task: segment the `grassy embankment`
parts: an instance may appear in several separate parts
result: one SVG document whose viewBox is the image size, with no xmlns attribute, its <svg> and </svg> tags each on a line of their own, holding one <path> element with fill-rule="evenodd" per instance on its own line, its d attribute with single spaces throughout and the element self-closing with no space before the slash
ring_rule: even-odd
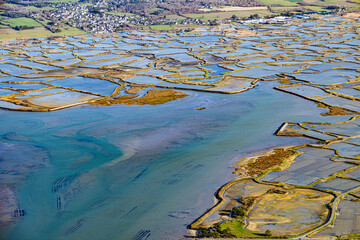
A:
<svg viewBox="0 0 360 240">
<path fill-rule="evenodd" d="M 14 39 L 19 38 L 34 38 L 41 37 L 56 36 L 77 35 L 86 34 L 86 32 L 77 28 L 72 27 L 68 26 L 64 27 L 60 27 L 61 32 L 55 33 L 53 33 L 45 28 L 41 26 L 42 27 L 36 27 L 33 29 L 28 29 L 17 31 L 11 28 L 4 28 L 0 29 L 0 40 Z"/>
<path fill-rule="evenodd" d="M 227 221 L 229 222 L 225 222 L 220 225 L 221 230 L 223 230 L 228 229 L 231 233 L 237 237 L 248 237 L 250 238 L 255 237 L 259 237 L 264 236 L 264 234 L 258 233 L 253 232 L 248 230 L 244 228 L 244 224 L 238 221 Z"/>
</svg>

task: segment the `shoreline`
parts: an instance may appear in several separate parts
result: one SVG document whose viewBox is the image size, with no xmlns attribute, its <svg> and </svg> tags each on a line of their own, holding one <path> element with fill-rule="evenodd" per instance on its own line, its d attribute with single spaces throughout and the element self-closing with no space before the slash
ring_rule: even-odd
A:
<svg viewBox="0 0 360 240">
<path fill-rule="evenodd" d="M 233 180 L 230 181 L 225 183 L 224 185 L 220 186 L 214 194 L 214 198 L 218 200 L 214 205 L 214 206 L 209 209 L 202 215 L 197 219 L 192 222 L 192 223 L 188 225 L 188 229 L 192 229 L 197 227 L 202 222 L 213 213 L 226 203 L 227 199 L 223 196 L 226 190 L 230 187 L 236 183 L 246 180 L 253 180 L 257 181 L 255 179 L 249 176 L 247 177 L 239 178 L 239 176 L 236 177 L 235 173 L 233 171 L 232 176 Z M 255 149 L 252 153 L 247 154 L 247 153 L 240 155 L 246 155 L 246 156 L 236 160 L 231 160 L 232 164 L 236 163 L 236 165 L 241 161 L 246 161 L 255 157 L 264 156 L 271 154 L 271 153 L 275 148 L 284 149 L 299 147 L 297 146 L 291 145 L 293 146 L 288 146 L 264 147 L 266 148 L 263 148 L 269 150 L 265 152 L 263 150 L 259 150 L 257 153 Z M 234 169 L 234 165 L 230 166 Z M 255 155 L 256 153 L 256 156 L 252 156 Z"/>
<path fill-rule="evenodd" d="M 310 237 L 312 236 L 329 227 L 334 226 L 336 217 L 337 208 L 340 202 L 346 196 L 360 190 L 360 187 L 350 189 L 345 192 L 340 192 L 332 190 L 318 188 L 313 185 L 334 179 L 340 173 L 338 172 L 324 179 L 320 179 L 309 185 L 302 186 L 280 182 L 273 182 L 266 180 L 262 180 L 269 172 L 281 172 L 290 167 L 290 166 L 298 156 L 304 153 L 296 150 L 308 147 L 316 149 L 327 149 L 332 150 L 328 146 L 339 141 L 333 139 L 324 143 L 295 145 L 289 146 L 284 146 L 275 148 L 273 147 L 266 151 L 253 151 L 246 154 L 240 154 L 246 156 L 236 160 L 232 175 L 234 179 L 226 183 L 217 189 L 214 196 L 217 201 L 214 206 L 206 211 L 198 218 L 188 225 L 189 232 L 195 237 L 207 227 L 200 227 L 206 220 L 210 216 L 221 209 L 229 200 L 224 195 L 232 186 L 243 181 L 253 181 L 260 184 L 278 187 L 282 188 L 289 187 L 296 189 L 301 189 L 321 192 L 332 195 L 334 197 L 326 208 L 329 210 L 326 221 L 312 229 L 292 235 L 292 239 L 300 239 L 306 237 L 313 239 L 332 239 L 331 237 Z M 269 168 L 264 170 L 256 175 L 249 175 L 246 169 L 257 160 L 263 158 L 269 158 L 274 154 L 277 149 L 285 151 L 289 149 L 298 153 L 289 159 L 283 159 L 280 164 L 276 164 Z M 286 134 L 287 127 L 291 128 L 294 123 L 285 122 L 280 126 L 276 132 L 276 136 L 291 136 L 321 140 L 320 138 L 316 138 L 302 134 Z M 313 123 L 320 125 L 326 125 L 330 126 L 350 123 L 357 120 L 360 116 L 349 116 L 349 119 L 341 122 L 329 123 Z M 358 164 L 341 172 L 340 176 L 359 168 Z M 220 224 L 228 222 L 230 220 L 231 222 L 238 221 L 230 216 L 228 220 L 220 221 Z M 306 122 L 298 124 L 302 129 L 308 129 L 302 125 L 309 124 Z M 252 212 L 258 202 L 255 202 L 248 211 Z M 210 226 L 214 226 L 214 219 L 209 222 Z M 334 150 L 336 155 L 341 156 L 337 150 Z M 248 225 L 248 219 L 244 228 L 245 230 Z M 202 237 L 198 239 L 213 239 Z M 219 219 L 215 221 L 218 225 Z M 240 239 L 249 239 L 245 237 Z"/>
</svg>

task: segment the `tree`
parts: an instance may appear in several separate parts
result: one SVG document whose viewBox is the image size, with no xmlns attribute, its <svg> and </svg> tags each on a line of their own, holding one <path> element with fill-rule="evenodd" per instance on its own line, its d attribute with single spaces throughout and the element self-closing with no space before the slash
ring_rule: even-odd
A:
<svg viewBox="0 0 360 240">
<path fill-rule="evenodd" d="M 231 215 L 231 217 L 236 218 L 242 218 L 246 217 L 246 211 L 243 209 L 238 207 L 234 207 L 232 210 Z"/>
<path fill-rule="evenodd" d="M 250 19 L 259 19 L 260 18 L 258 14 L 252 14 L 254 15 L 250 15 L 249 18 Z"/>
<path fill-rule="evenodd" d="M 272 234 L 270 230 L 266 230 L 265 232 L 265 236 L 271 236 Z"/>
</svg>

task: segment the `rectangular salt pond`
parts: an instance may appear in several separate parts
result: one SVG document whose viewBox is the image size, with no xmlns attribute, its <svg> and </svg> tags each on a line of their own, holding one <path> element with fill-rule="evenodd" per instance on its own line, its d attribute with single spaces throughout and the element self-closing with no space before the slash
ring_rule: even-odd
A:
<svg viewBox="0 0 360 240">
<path fill-rule="evenodd" d="M 23 95 L 15 97 L 18 99 L 30 98 L 37 97 L 45 95 L 54 94 L 63 92 L 67 92 L 68 90 L 56 88 L 51 88 L 53 89 L 48 89 L 36 91 L 22 93 L 22 94 Z"/>
<path fill-rule="evenodd" d="M 336 138 L 335 136 L 332 136 L 318 132 L 310 130 L 303 133 L 306 136 L 321 140 L 330 140 Z"/>
<path fill-rule="evenodd" d="M 152 62 L 152 61 L 147 58 L 140 60 L 135 62 L 124 64 L 124 66 L 134 67 L 135 68 L 148 68 L 149 66 Z"/>
<path fill-rule="evenodd" d="M 84 48 L 91 47 L 91 45 L 90 44 L 86 44 L 79 42 L 72 41 L 68 43 L 76 47 L 80 48 Z"/>
<path fill-rule="evenodd" d="M 79 62 L 83 61 L 82 60 L 75 58 L 77 59 L 72 59 L 64 61 L 58 62 L 52 62 L 51 64 L 59 66 L 64 66 L 64 67 L 79 63 Z"/>
<path fill-rule="evenodd" d="M 302 95 L 302 96 L 311 97 L 323 95 L 329 94 L 327 93 L 321 89 L 315 87 L 304 85 L 300 85 L 298 86 L 293 86 L 282 88 L 283 89 L 290 92 Z"/>
<path fill-rule="evenodd" d="M 335 149 L 338 150 L 339 154 L 344 157 L 354 157 L 360 155 L 360 146 L 355 145 L 353 144 L 349 144 L 342 142 L 338 143 L 335 143 L 330 145 L 329 148 Z"/>
<path fill-rule="evenodd" d="M 14 56 L 7 56 L 9 57 L 4 57 L 0 58 L 0 63 L 14 62 L 15 61 L 25 59 L 24 57 Z"/>
<path fill-rule="evenodd" d="M 338 162 L 331 161 L 330 158 L 334 155 L 334 151 L 325 149 L 313 148 L 309 147 L 305 147 L 297 150 L 304 153 L 298 156 L 292 164 L 286 169 L 280 172 L 272 172 L 268 173 L 265 177 L 261 179 L 262 181 L 279 182 L 284 182 L 295 185 L 306 186 L 313 182 L 317 180 L 354 166 L 350 164 Z"/>
<path fill-rule="evenodd" d="M 314 186 L 315 188 L 324 189 L 328 189 L 342 192 L 346 192 L 350 190 L 355 188 L 360 187 L 360 182 L 358 181 L 351 180 L 347 179 L 336 178 L 322 183 L 316 184 Z"/>
<path fill-rule="evenodd" d="M 78 56 L 89 56 L 101 54 L 107 52 L 103 50 L 85 50 L 83 51 L 74 51 L 74 54 Z"/>
<path fill-rule="evenodd" d="M 230 70 L 217 65 L 218 64 L 214 64 L 210 65 L 206 65 L 201 67 L 204 68 L 208 70 L 213 71 L 218 75 L 219 75 L 226 72 L 230 72 Z"/>
<path fill-rule="evenodd" d="M 23 78 L 11 76 L 7 76 L 9 77 L 2 77 L 0 78 L 0 82 L 34 82 L 47 81 L 55 79 L 53 78 Z"/>
<path fill-rule="evenodd" d="M 173 72 L 174 76 L 169 76 L 166 78 L 186 78 L 186 76 L 192 76 L 190 77 L 195 76 L 204 77 L 205 73 L 206 72 L 200 71 L 192 71 L 188 72 L 180 72 L 174 73 Z M 180 77 L 179 75 L 180 73 Z"/>
<path fill-rule="evenodd" d="M 0 81 L 0 87 L 9 88 L 19 89 L 26 90 L 32 90 L 36 89 L 47 88 L 48 86 L 46 85 L 34 83 L 35 84 L 29 83 L 20 84 L 8 83 L 1 83 Z"/>
<path fill-rule="evenodd" d="M 24 108 L 26 108 L 20 105 L 17 105 L 13 103 L 1 100 L 0 101 L 0 108 L 12 109 L 13 110 Z"/>
<path fill-rule="evenodd" d="M 209 35 L 211 36 L 185 36 L 176 38 L 176 39 L 184 42 L 193 43 L 201 42 L 214 41 L 218 42 L 220 37 L 221 39 L 221 36 L 213 36 Z"/>
<path fill-rule="evenodd" d="M 357 234 L 360 230 L 359 220 L 360 218 L 360 204 L 358 201 L 354 201 L 342 200 L 339 204 L 337 210 L 337 215 L 335 219 L 334 227 L 328 228 L 319 232 L 314 237 L 330 236 L 339 235 Z"/>
<path fill-rule="evenodd" d="M 96 67 L 94 68 L 100 67 L 112 65 L 117 64 L 127 63 L 126 62 L 137 60 L 142 58 L 141 57 L 133 56 L 129 56 L 131 57 L 126 57 L 115 59 L 112 60 L 99 62 L 87 64 L 88 63 L 82 64 L 81 65 L 81 66 L 88 67 Z"/>
<path fill-rule="evenodd" d="M 33 70 L 26 68 L 19 67 L 12 64 L 0 64 L 0 69 L 5 72 L 11 75 L 20 75 L 32 73 L 38 72 L 38 70 Z"/>
<path fill-rule="evenodd" d="M 180 48 L 167 48 L 163 49 L 157 49 L 151 50 L 153 49 L 148 50 L 144 51 L 146 50 L 137 51 L 137 53 L 147 54 L 162 55 L 174 54 L 185 53 L 190 52 L 186 49 Z"/>
<path fill-rule="evenodd" d="M 351 143 L 356 144 L 360 146 L 360 138 L 351 138 L 353 139 L 348 139 L 347 138 L 346 143 Z"/>
<path fill-rule="evenodd" d="M 92 47 L 99 48 L 110 48 L 115 46 L 112 44 L 106 44 L 102 43 L 100 44 L 94 44 L 94 46 Z"/>
<path fill-rule="evenodd" d="M 342 44 L 332 43 L 333 44 L 328 43 L 324 45 L 329 48 L 339 49 L 346 48 L 351 48 L 352 46 L 346 44 Z"/>
<path fill-rule="evenodd" d="M 45 53 L 44 55 L 50 58 L 51 59 L 68 59 L 75 58 L 73 54 L 71 53 L 73 52 L 67 52 L 63 53 Z"/>
<path fill-rule="evenodd" d="M 155 84 L 162 83 L 163 81 L 157 78 L 148 76 L 136 76 L 134 77 L 130 77 L 125 79 L 124 81 L 132 83 L 145 84 Z"/>
<path fill-rule="evenodd" d="M 217 83 L 224 77 L 213 77 L 211 78 L 207 78 L 196 80 L 192 80 L 190 79 L 188 80 L 189 84 L 191 81 L 191 83 L 196 82 L 200 82 L 202 84 L 208 85 Z"/>
<path fill-rule="evenodd" d="M 97 62 L 103 60 L 113 59 L 118 58 L 124 56 L 124 57 L 127 55 L 112 54 L 109 54 L 105 55 L 99 55 L 87 57 L 84 57 L 85 60 L 86 58 L 86 63 L 95 62 Z"/>
<path fill-rule="evenodd" d="M 339 93 L 346 95 L 355 97 L 359 97 L 360 95 L 360 90 L 359 90 L 352 88 L 341 88 L 337 89 L 332 89 L 329 91 Z"/>
<path fill-rule="evenodd" d="M 222 63 L 223 66 L 233 70 L 237 70 L 244 69 L 244 67 L 241 67 L 235 64 L 225 64 L 227 65 L 223 64 Z M 230 69 L 229 71 L 231 71 Z"/>
<path fill-rule="evenodd" d="M 260 51 L 248 48 L 241 48 L 241 49 L 233 51 L 234 52 L 226 53 L 219 53 L 215 54 L 216 56 L 224 58 L 232 59 L 236 59 L 238 58 L 237 56 L 247 55 L 250 54 L 259 52 Z"/>
<path fill-rule="evenodd" d="M 4 96 L 9 95 L 16 93 L 18 92 L 12 90 L 6 89 L 4 89 L 0 88 L 0 96 Z M 2 86 L 0 85 L 0 87 L 4 87 Z"/>
<path fill-rule="evenodd" d="M 328 71 L 329 69 L 338 68 L 342 67 L 343 68 L 349 69 L 349 72 L 353 71 L 352 75 L 345 74 L 343 75 L 353 76 L 353 74 L 358 74 L 360 74 L 355 72 L 352 70 L 357 69 L 359 69 L 360 68 L 360 64 L 353 63 L 347 62 L 332 62 L 330 63 L 328 62 L 317 65 L 313 65 L 309 67 L 309 70 L 316 71 Z M 345 71 L 343 70 L 336 70 L 339 71 Z M 335 74 L 337 74 L 336 72 Z M 351 74 L 350 72 L 349 74 Z"/>
<path fill-rule="evenodd" d="M 301 68 L 302 67 L 297 65 L 295 66 L 274 66 L 264 65 L 266 66 L 261 66 L 245 70 L 235 71 L 237 72 L 230 73 L 227 75 L 234 76 L 250 77 L 255 78 L 262 78 L 264 77 L 282 73 L 291 73 Z"/>
<path fill-rule="evenodd" d="M 139 49 L 143 49 L 144 47 L 140 45 L 134 44 L 126 44 L 124 45 L 119 45 L 121 46 L 117 47 L 117 50 L 129 51 Z"/>
<path fill-rule="evenodd" d="M 162 55 L 162 57 L 167 57 L 183 62 L 193 62 L 198 61 L 200 60 L 190 55 L 186 54 L 175 54 L 173 55 Z"/>
<path fill-rule="evenodd" d="M 2 50 L 4 49 L 0 50 L 0 55 L 3 55 L 7 53 L 11 53 L 10 52 L 9 50 Z"/>
<path fill-rule="evenodd" d="M 137 72 L 137 74 L 154 75 L 158 75 L 160 76 L 165 75 L 174 74 L 174 72 L 165 71 L 160 69 L 153 69 L 151 70 L 144 71 L 140 72 Z"/>
<path fill-rule="evenodd" d="M 40 63 L 30 61 L 26 60 L 22 61 L 17 61 L 16 64 L 18 64 L 22 65 L 36 68 L 41 70 L 48 71 L 46 70 L 51 70 L 60 69 L 57 67 L 48 65 Z"/>
<path fill-rule="evenodd" d="M 241 64 L 245 64 L 260 63 L 272 62 L 276 61 L 272 58 L 268 57 L 263 57 L 265 58 L 252 58 L 247 60 L 241 61 Z"/>
<path fill-rule="evenodd" d="M 340 70 L 330 70 L 328 71 L 316 73 L 295 73 L 290 75 L 300 80 L 308 81 L 315 84 L 328 85 L 343 83 L 345 83 L 349 82 L 349 77 L 353 77 L 356 73 L 352 71 Z M 339 76 L 341 75 L 346 75 L 344 76 Z"/>
<path fill-rule="evenodd" d="M 360 119 L 357 119 L 351 122 L 338 125 L 315 125 L 310 127 L 313 129 L 328 132 L 339 134 L 346 136 L 349 136 L 360 135 L 360 130 L 359 126 L 360 122 Z"/>
<path fill-rule="evenodd" d="M 345 98 L 339 97 L 334 97 L 330 98 L 322 99 L 321 101 L 331 105 L 338 106 L 339 106 L 343 108 L 358 112 L 359 110 L 360 112 L 360 106 L 359 102 L 350 100 Z"/>
<path fill-rule="evenodd" d="M 168 82 L 162 82 L 164 83 L 157 84 L 157 86 L 170 87 L 172 87 L 176 89 L 185 89 L 189 90 L 193 89 L 198 90 L 203 90 L 209 87 L 210 86 L 206 86 L 194 84 L 183 84 L 185 83 L 180 84 Z"/>
<path fill-rule="evenodd" d="M 112 94 L 117 87 L 120 87 L 120 85 L 106 80 L 97 79 L 93 78 L 77 77 L 70 77 L 66 78 L 49 82 L 48 83 L 55 86 L 61 87 L 72 88 L 76 90 L 84 91 L 99 94 L 106 96 L 108 96 Z"/>
<path fill-rule="evenodd" d="M 315 56 L 299 55 L 295 55 L 297 56 L 292 56 L 287 58 L 287 60 L 292 61 L 310 61 L 316 58 L 315 57 Z M 317 62 L 317 64 L 319 63 L 321 62 Z"/>
<path fill-rule="evenodd" d="M 354 170 L 349 173 L 348 173 L 343 176 L 346 176 L 360 180 L 360 169 L 358 168 Z"/>
<path fill-rule="evenodd" d="M 197 75 L 194 75 L 190 76 L 184 76 L 170 77 L 166 78 L 172 81 L 177 81 L 180 80 L 178 81 L 190 80 L 188 81 L 193 80 L 199 80 L 197 79 L 205 80 L 205 79 L 203 75 L 195 76 Z"/>
<path fill-rule="evenodd" d="M 98 97 L 93 95 L 82 93 L 70 91 L 65 91 L 67 92 L 62 92 L 57 94 L 29 99 L 28 101 L 32 104 L 43 107 L 50 108 L 60 108 L 65 107 L 69 105 L 78 104 L 91 100 L 98 98 Z"/>
<path fill-rule="evenodd" d="M 161 47 L 171 47 L 180 46 L 184 45 L 184 44 L 177 41 L 170 41 L 168 42 L 159 44 L 158 46 Z M 191 47 L 192 48 L 197 48 L 193 46 L 192 46 Z M 191 46 L 187 46 L 188 47 L 189 47 Z"/>
<path fill-rule="evenodd" d="M 235 93 L 245 89 L 246 88 L 251 86 L 253 81 L 253 80 L 240 79 L 234 78 L 230 78 L 223 80 L 215 87 L 211 87 L 207 90 L 216 91 L 228 93 Z"/>
</svg>

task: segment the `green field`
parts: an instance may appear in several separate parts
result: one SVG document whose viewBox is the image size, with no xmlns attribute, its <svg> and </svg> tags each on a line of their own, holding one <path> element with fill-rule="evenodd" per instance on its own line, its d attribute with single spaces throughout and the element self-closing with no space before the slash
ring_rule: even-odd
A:
<svg viewBox="0 0 360 240">
<path fill-rule="evenodd" d="M 56 36 L 69 35 L 76 35 L 89 34 L 85 31 L 74 27 L 66 26 L 64 27 L 60 27 L 61 32 L 57 33 L 52 33 L 52 36 Z"/>
<path fill-rule="evenodd" d="M 169 25 L 153 25 L 149 27 L 153 30 L 169 30 L 173 29 L 173 27 Z"/>
<path fill-rule="evenodd" d="M 154 8 L 150 10 L 150 14 L 156 11 L 162 10 L 165 11 L 164 9 L 160 8 Z"/>
<path fill-rule="evenodd" d="M 298 6 L 297 3 L 298 2 L 302 1 L 300 0 L 259 0 L 262 2 L 267 5 L 278 4 L 285 6 Z"/>
<path fill-rule="evenodd" d="M 266 16 L 274 14 L 267 10 L 255 10 L 253 11 L 239 11 L 219 12 L 215 12 L 196 14 L 183 14 L 186 16 L 192 18 L 201 19 L 199 20 L 205 21 L 217 19 L 218 20 L 231 18 L 234 15 L 241 18 L 244 17 L 248 17 L 253 14 L 257 14 L 260 16 Z"/>
<path fill-rule="evenodd" d="M 29 29 L 17 31 L 13 29 L 8 28 L 0 30 L 0 40 L 10 39 L 23 38 L 35 38 L 40 37 L 57 36 L 78 35 L 86 34 L 88 33 L 84 31 L 73 27 L 67 26 L 66 27 L 62 27 L 60 28 L 61 32 L 55 33 L 53 33 L 43 27 L 37 27 L 34 29 Z"/>
<path fill-rule="evenodd" d="M 49 0 L 46 2 L 58 3 L 62 3 L 73 2 L 77 2 L 80 0 Z"/>
<path fill-rule="evenodd" d="M 11 25 L 11 27 L 21 26 L 34 27 L 41 27 L 42 25 L 34 20 L 34 19 L 23 17 L 21 18 L 13 18 L 5 20 L 4 19 L 4 23 L 7 23 Z"/>
<path fill-rule="evenodd" d="M 343 0 L 307 0 L 303 2 L 306 2 L 307 6 L 302 6 L 306 8 L 314 6 L 320 6 L 318 7 L 324 6 L 324 7 L 332 5 L 336 5 L 336 6 L 349 8 L 350 7 L 359 7 L 357 3 L 360 3 L 360 0 L 351 1 Z M 290 7 L 301 6 L 297 4 L 303 0 L 259 0 L 262 2 L 267 5 L 270 5 L 279 4 L 285 7 Z"/>
<path fill-rule="evenodd" d="M 204 27 L 203 25 L 191 24 L 183 25 L 180 24 L 176 25 L 170 25 L 174 28 L 172 29 L 180 29 L 193 28 Z"/>
<path fill-rule="evenodd" d="M 353 7 L 357 5 L 359 5 L 354 2 L 353 2 L 345 0 L 328 0 L 324 1 L 320 0 L 307 0 L 306 2 L 310 5 L 315 5 L 324 6 L 335 5 L 341 7 Z"/>
<path fill-rule="evenodd" d="M 27 6 L 23 8 L 26 8 L 24 9 L 31 10 L 39 10 L 40 8 L 33 6 Z"/>
<path fill-rule="evenodd" d="M 42 24 L 44 25 L 48 25 L 49 22 L 53 22 L 52 21 L 47 19 L 41 18 L 37 18 L 36 20 Z M 43 20 L 40 20 L 41 19 Z"/>
<path fill-rule="evenodd" d="M 183 17 L 178 15 L 172 14 L 170 15 L 166 15 L 166 19 L 178 19 L 181 20 L 186 18 Z"/>
<path fill-rule="evenodd" d="M 106 12 L 106 14 L 108 14 L 120 16 L 134 16 L 134 14 L 130 13 L 119 12 L 113 11 L 109 11 L 111 12 Z"/>
<path fill-rule="evenodd" d="M 324 8 L 326 7 L 316 6 L 293 6 L 291 7 L 271 7 L 271 8 L 273 11 L 278 13 L 283 12 L 294 12 L 298 9 L 308 9 L 314 11 L 329 11 L 331 10 Z"/>
<path fill-rule="evenodd" d="M 33 6 L 26 6 L 28 7 L 23 7 L 24 9 L 31 10 L 54 10 L 57 8 L 49 7 L 44 7 L 40 8 Z"/>
<path fill-rule="evenodd" d="M 225 222 L 220 225 L 221 230 L 229 229 L 230 233 L 238 237 L 258 237 L 262 235 L 263 234 L 257 234 L 251 231 L 244 229 L 244 224 L 238 221 L 233 221 L 235 222 L 228 221 L 230 222 Z"/>
</svg>

